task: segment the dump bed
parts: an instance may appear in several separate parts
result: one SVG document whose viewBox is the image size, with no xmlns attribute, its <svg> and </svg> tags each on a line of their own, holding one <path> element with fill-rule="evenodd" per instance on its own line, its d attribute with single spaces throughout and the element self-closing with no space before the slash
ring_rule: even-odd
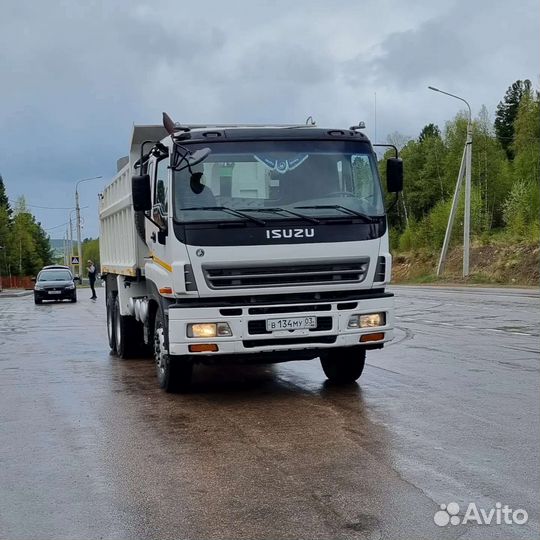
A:
<svg viewBox="0 0 540 540">
<path fill-rule="evenodd" d="M 129 162 L 117 175 L 110 185 L 106 187 L 102 194 L 100 204 L 100 259 L 102 273 L 110 273 L 135 276 L 138 268 L 144 269 L 144 257 L 148 255 L 148 248 L 138 234 L 135 225 L 135 217 L 132 202 L 131 186 L 132 168 Z"/>
<path fill-rule="evenodd" d="M 111 182 L 104 190 L 101 196 L 99 212 L 100 222 L 100 261 L 102 273 L 110 273 L 131 276 L 136 276 L 138 269 L 144 275 L 145 257 L 149 257 L 149 250 L 146 244 L 137 231 L 135 220 L 135 214 L 132 203 L 131 181 L 133 174 L 139 174 L 133 168 L 133 164 L 139 159 L 141 143 L 146 140 L 159 141 L 167 135 L 163 126 L 134 126 L 130 146 L 130 151 L 127 164 L 121 168 Z"/>
</svg>

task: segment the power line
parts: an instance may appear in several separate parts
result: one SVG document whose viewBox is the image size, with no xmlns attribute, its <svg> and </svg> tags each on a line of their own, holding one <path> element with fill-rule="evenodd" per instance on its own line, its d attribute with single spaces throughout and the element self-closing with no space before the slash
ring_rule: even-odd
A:
<svg viewBox="0 0 540 540">
<path fill-rule="evenodd" d="M 44 228 L 45 231 L 56 229 L 67 225 L 70 223 L 68 222 L 67 222 L 60 225 L 54 226 L 55 227 Z"/>
<path fill-rule="evenodd" d="M 57 210 L 70 210 L 76 208 L 74 207 L 54 207 L 42 206 L 25 203 L 25 206 L 36 208 L 44 209 Z M 15 205 L 19 203 L 17 201 L 9 200 L 10 203 Z"/>
</svg>

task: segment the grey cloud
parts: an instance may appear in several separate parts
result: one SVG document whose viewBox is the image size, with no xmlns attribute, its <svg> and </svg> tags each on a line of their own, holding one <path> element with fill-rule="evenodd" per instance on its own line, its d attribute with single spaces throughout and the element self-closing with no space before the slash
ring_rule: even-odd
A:
<svg viewBox="0 0 540 540">
<path fill-rule="evenodd" d="M 345 69 L 353 74 L 347 78 L 352 85 L 358 81 L 360 72 L 374 84 L 408 90 L 428 81 L 434 82 L 447 80 L 462 81 L 466 83 L 483 82 L 495 75 L 492 70 L 497 69 L 500 74 L 518 64 L 530 66 L 530 61 L 523 61 L 523 55 L 532 55 L 538 58 L 538 38 L 537 19 L 538 7 L 530 1 L 513 4 L 511 9 L 507 3 L 479 0 L 472 4 L 460 0 L 448 5 L 448 12 L 424 22 L 416 28 L 390 34 L 371 50 L 371 54 L 358 56 L 345 65 Z"/>
<path fill-rule="evenodd" d="M 352 2 L 343 0 L 205 1 L 188 3 L 166 0 L 158 3 L 140 0 L 70 0 L 50 2 L 19 0 L 3 6 L 0 21 L 0 168 L 12 197 L 25 192 L 29 202 L 53 206 L 70 206 L 73 198 L 74 179 L 97 174 L 112 175 L 118 156 L 125 154 L 132 123 L 159 123 L 162 109 L 170 112 L 177 120 L 199 122 L 302 122 L 309 113 L 321 123 L 336 125 L 364 119 L 372 129 L 374 91 L 378 97 L 378 140 L 384 140 L 387 132 L 398 131 L 416 136 L 423 125 L 432 121 L 441 124 L 456 112 L 456 104 L 439 98 L 426 99 L 425 83 L 465 92 L 478 106 L 484 102 L 492 110 L 512 80 L 526 77 L 536 80 L 538 69 L 538 5 L 532 0 L 518 2 L 449 0 L 442 7 L 426 0 L 406 4 L 395 0 Z M 86 234 L 97 234 L 95 195 L 100 184 L 87 183 L 82 194 L 89 207 Z M 60 223 L 63 215 L 42 212 L 37 216 L 47 227 Z"/>
</svg>

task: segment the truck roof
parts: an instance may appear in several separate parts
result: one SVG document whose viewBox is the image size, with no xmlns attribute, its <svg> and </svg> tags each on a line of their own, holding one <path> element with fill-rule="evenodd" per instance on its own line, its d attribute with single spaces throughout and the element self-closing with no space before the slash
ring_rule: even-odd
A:
<svg viewBox="0 0 540 540">
<path fill-rule="evenodd" d="M 370 142 L 365 134 L 358 130 L 347 128 L 325 128 L 317 126 L 286 124 L 271 125 L 257 124 L 241 124 L 237 125 L 227 124 L 187 124 L 183 126 L 189 130 L 180 139 L 182 143 L 197 142 L 202 141 L 207 142 L 220 140 L 285 140 L 289 139 L 312 140 L 354 140 L 364 142 Z M 134 125 L 130 145 L 130 161 L 133 163 L 137 161 L 140 155 L 140 146 L 145 141 L 162 141 L 170 136 L 162 125 Z"/>
<path fill-rule="evenodd" d="M 228 140 L 254 140 L 277 139 L 314 139 L 318 140 L 325 139 L 345 139 L 349 140 L 353 139 L 367 141 L 369 140 L 362 132 L 350 129 L 336 128 L 326 128 L 306 126 L 294 126 L 237 125 L 239 126 L 193 126 L 183 140 L 187 142 L 200 139 L 205 140 L 214 140 L 222 137 Z"/>
</svg>

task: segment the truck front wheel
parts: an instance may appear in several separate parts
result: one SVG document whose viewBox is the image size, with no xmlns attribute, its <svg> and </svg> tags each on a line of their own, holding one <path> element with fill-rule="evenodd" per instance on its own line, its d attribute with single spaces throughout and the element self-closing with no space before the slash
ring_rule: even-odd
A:
<svg viewBox="0 0 540 540">
<path fill-rule="evenodd" d="M 359 378 L 363 371 L 365 363 L 366 353 L 364 348 L 353 347 L 355 348 L 340 349 L 332 350 L 322 355 L 320 359 L 323 371 L 330 381 L 337 384 L 349 384 L 354 382 Z"/>
<path fill-rule="evenodd" d="M 154 357 L 156 365 L 156 370 L 159 386 L 167 392 L 171 393 L 178 392 L 186 392 L 189 388 L 191 383 L 193 368 L 193 363 L 186 358 L 180 357 L 170 356 L 167 347 L 168 342 L 165 320 L 162 310 L 158 309 L 156 316 L 154 327 Z"/>
</svg>

